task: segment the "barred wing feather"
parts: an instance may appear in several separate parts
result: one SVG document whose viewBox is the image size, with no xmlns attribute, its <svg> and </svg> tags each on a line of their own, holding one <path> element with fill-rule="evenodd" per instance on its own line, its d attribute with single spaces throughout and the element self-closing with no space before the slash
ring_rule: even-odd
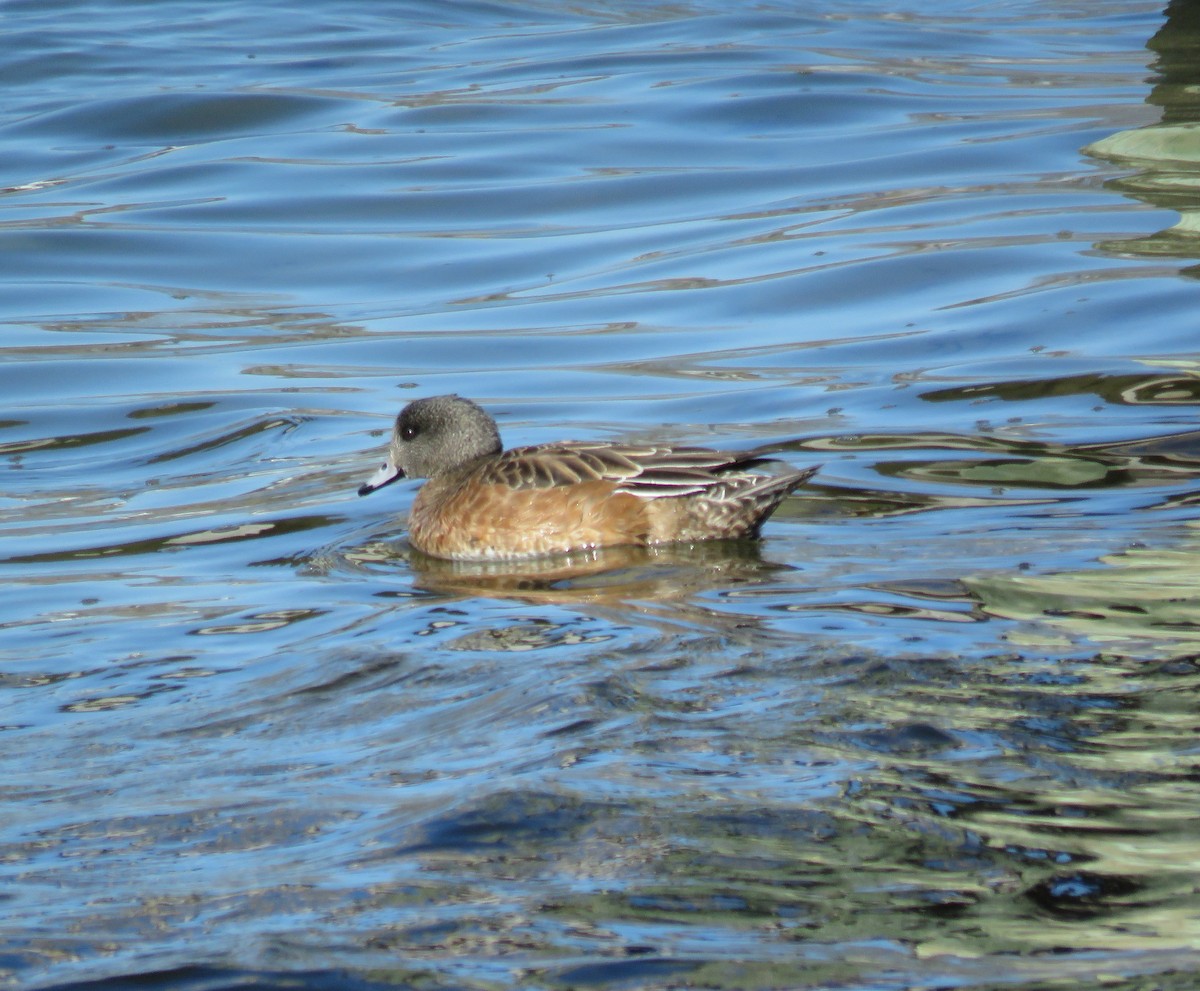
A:
<svg viewBox="0 0 1200 991">
<path fill-rule="evenodd" d="M 720 499 L 732 488 L 744 488 L 760 481 L 770 484 L 772 476 L 751 474 L 748 469 L 779 463 L 759 456 L 686 447 L 642 446 L 608 442 L 570 442 L 514 448 L 490 463 L 481 481 L 502 484 L 515 489 L 540 488 L 594 481 L 616 482 L 619 492 L 627 492 L 642 498 L 669 498 L 708 493 Z"/>
</svg>

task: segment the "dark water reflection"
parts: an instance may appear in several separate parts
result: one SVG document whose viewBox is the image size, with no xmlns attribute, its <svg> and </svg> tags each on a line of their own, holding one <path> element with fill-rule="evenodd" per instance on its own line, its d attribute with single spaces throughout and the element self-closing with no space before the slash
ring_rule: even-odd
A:
<svg viewBox="0 0 1200 991">
<path fill-rule="evenodd" d="M 1154 67 L 1158 73 L 1146 100 L 1162 109 L 1161 119 L 1153 124 L 1109 135 L 1089 148 L 1090 153 L 1136 168 L 1135 173 L 1110 180 L 1113 188 L 1164 209 L 1178 212 L 1171 226 L 1150 235 L 1101 242 L 1106 251 L 1194 259 L 1198 253 L 1195 186 L 1200 167 L 1200 105 L 1196 93 L 1197 57 L 1200 53 L 1200 21 L 1195 4 L 1185 0 L 1168 3 L 1163 24 L 1147 44 L 1155 56 Z M 1198 271 L 1193 265 L 1187 272 L 1194 278 Z"/>
<path fill-rule="evenodd" d="M 1187 700 L 1198 678 L 1192 663 L 1149 666 L 1100 657 L 1050 664 L 1014 654 L 967 663 L 918 654 L 887 657 L 822 650 L 730 660 L 729 645 L 695 639 L 645 652 L 559 654 L 557 668 L 500 669 L 484 656 L 327 658 L 303 680 L 277 671 L 269 724 L 242 707 L 166 734 L 173 758 L 216 769 L 235 736 L 257 741 L 258 765 L 225 765 L 224 774 L 253 775 L 262 785 L 256 802 L 149 814 L 135 808 L 80 824 L 46 825 L 35 848 L 6 848 L 6 856 L 34 863 L 41 883 L 53 883 L 66 850 L 95 866 L 174 849 L 188 858 L 157 879 L 154 904 L 97 906 L 69 917 L 89 942 L 181 925 L 209 930 L 229 920 L 256 928 L 286 909 L 322 922 L 267 939 L 276 959 L 341 944 L 352 958 L 395 954 L 402 984 L 426 967 L 471 976 L 500 966 L 517 980 L 559 986 L 645 979 L 649 973 L 740 987 L 829 984 L 851 978 L 905 987 L 914 966 L 972 983 L 993 980 L 989 956 L 1009 957 L 1028 979 L 1060 973 L 1063 952 L 1138 950 L 1129 968 L 1178 966 L 1179 927 L 1191 902 L 1193 764 L 1164 769 L 1153 754 L 1191 751 Z M 194 858 L 240 864 L 261 880 L 281 870 L 292 878 L 250 894 L 214 890 L 200 896 L 188 878 Z M 347 844 L 359 850 L 333 880 L 314 852 Z M 81 952 L 80 938 L 45 935 L 28 952 Z M 506 787 L 484 787 L 504 763 Z M 491 741 L 499 728 L 510 747 L 498 754 Z M 317 807 L 302 799 L 314 787 L 325 793 Z"/>
<path fill-rule="evenodd" d="M 17 988 L 630 988 L 1191 987 L 1197 972 L 1194 704 L 1200 673 L 1195 237 L 1191 236 L 1195 33 L 1190 3 L 950 7 L 556 4 L 205 6 L 175 0 L 147 5 L 9 3 L 0 71 L 10 98 L 0 112 L 0 456 L 6 469 L 0 496 L 1 980 Z M 416 555 L 402 537 L 411 487 L 365 507 L 353 494 L 402 401 L 451 390 L 485 401 L 511 444 L 577 437 L 671 440 L 765 451 L 823 471 L 772 518 L 762 543 L 612 551 L 517 566 L 461 566 Z"/>
</svg>

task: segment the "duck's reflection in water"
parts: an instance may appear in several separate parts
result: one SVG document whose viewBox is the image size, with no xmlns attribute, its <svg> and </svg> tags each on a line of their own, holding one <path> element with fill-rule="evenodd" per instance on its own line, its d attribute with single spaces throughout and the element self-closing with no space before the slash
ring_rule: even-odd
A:
<svg viewBox="0 0 1200 991">
<path fill-rule="evenodd" d="M 484 562 L 457 562 L 430 557 L 405 545 L 395 546 L 395 552 L 406 557 L 414 575 L 414 586 L 423 592 L 459 599 L 482 597 L 520 601 L 532 605 L 565 607 L 616 622 L 650 624 L 665 632 L 685 629 L 727 633 L 759 624 L 762 616 L 731 611 L 720 603 L 726 591 L 771 581 L 771 575 L 795 569 L 763 559 L 759 542 L 742 540 L 673 544 L 650 547 L 611 547 L 570 554 L 510 561 Z"/>
</svg>

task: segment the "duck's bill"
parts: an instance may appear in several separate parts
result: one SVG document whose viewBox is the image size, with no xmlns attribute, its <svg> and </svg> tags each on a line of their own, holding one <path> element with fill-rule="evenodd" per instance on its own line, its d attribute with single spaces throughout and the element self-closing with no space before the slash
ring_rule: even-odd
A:
<svg viewBox="0 0 1200 991">
<path fill-rule="evenodd" d="M 388 462 L 384 462 L 378 471 L 366 482 L 358 488 L 358 496 L 365 496 L 405 476 L 403 471 Z"/>
</svg>

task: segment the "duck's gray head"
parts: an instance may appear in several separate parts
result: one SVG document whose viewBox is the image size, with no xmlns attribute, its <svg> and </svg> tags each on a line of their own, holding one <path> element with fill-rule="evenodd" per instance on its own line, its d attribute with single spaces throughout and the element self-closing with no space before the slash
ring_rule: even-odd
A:
<svg viewBox="0 0 1200 991">
<path fill-rule="evenodd" d="M 497 427 L 491 416 L 474 402 L 455 395 L 444 395 L 415 400 L 404 407 L 396 419 L 386 460 L 379 470 L 357 490 L 362 497 L 400 478 L 430 478 L 454 469 L 478 457 L 500 453 L 502 446 Z"/>
</svg>

